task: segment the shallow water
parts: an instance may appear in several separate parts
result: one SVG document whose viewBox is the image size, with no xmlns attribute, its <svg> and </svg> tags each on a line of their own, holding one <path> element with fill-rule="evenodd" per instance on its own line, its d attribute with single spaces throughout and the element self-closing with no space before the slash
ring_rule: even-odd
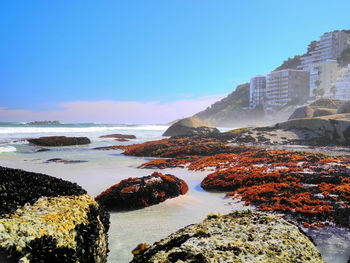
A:
<svg viewBox="0 0 350 263">
<path fill-rule="evenodd" d="M 24 127 L 18 132 L 5 133 L 3 127 L 0 126 L 0 138 L 2 143 L 0 147 L 12 147 L 12 151 L 0 152 L 0 165 L 14 168 L 18 168 L 30 171 L 43 173 L 77 183 L 87 190 L 90 195 L 94 197 L 112 185 L 125 178 L 149 175 L 156 170 L 146 169 L 136 169 L 139 165 L 152 159 L 123 156 L 119 150 L 109 151 L 98 151 L 91 148 L 107 145 L 135 143 L 149 140 L 160 139 L 165 127 L 155 126 L 154 130 L 150 127 L 107 127 L 103 129 L 92 129 L 92 128 L 75 130 L 71 127 L 63 127 L 64 130 L 58 131 L 56 127 L 42 127 L 40 132 L 32 127 L 23 132 Z M 109 252 L 108 262 L 129 262 L 132 257 L 131 250 L 141 242 L 152 243 L 187 225 L 201 221 L 211 212 L 224 214 L 236 210 L 247 209 L 241 202 L 223 198 L 225 193 L 209 193 L 202 190 L 199 184 L 208 172 L 193 172 L 183 169 L 178 168 L 161 170 L 162 173 L 171 173 L 185 180 L 189 187 L 189 191 L 186 195 L 168 200 L 160 204 L 143 209 L 125 212 L 111 212 L 111 225 L 109 233 Z M 329 228 L 318 230 L 312 230 L 304 229 L 313 237 L 326 261 L 334 263 L 347 262 L 350 252 L 350 234 L 348 230 Z M 45 136 L 60 135 L 87 136 L 92 140 L 92 144 L 84 146 L 50 148 L 49 152 L 35 152 L 39 147 L 30 145 L 19 139 L 33 137 Z M 102 139 L 98 136 L 113 133 L 135 134 L 139 138 L 125 143 L 116 142 L 111 139 Z M 47 159 L 60 158 L 70 160 L 82 160 L 88 162 L 67 164 L 59 163 L 46 163 Z"/>
</svg>

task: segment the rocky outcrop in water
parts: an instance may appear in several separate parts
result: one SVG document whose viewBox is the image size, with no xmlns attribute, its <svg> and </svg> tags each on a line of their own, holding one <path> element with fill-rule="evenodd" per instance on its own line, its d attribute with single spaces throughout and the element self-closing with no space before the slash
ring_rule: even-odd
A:
<svg viewBox="0 0 350 263">
<path fill-rule="evenodd" d="M 108 249 L 107 236 L 109 225 L 109 214 L 98 205 L 91 196 L 87 195 L 85 190 L 73 183 L 42 174 L 28 172 L 21 170 L 0 167 L 0 262 L 8 263 L 19 262 L 106 262 Z"/>
<path fill-rule="evenodd" d="M 40 148 L 35 151 L 37 152 L 45 152 L 50 151 L 50 149 L 44 148 Z"/>
<path fill-rule="evenodd" d="M 151 246 L 144 244 L 139 245 L 133 252 L 134 256 L 132 263 L 155 262 L 163 263 L 168 262 L 208 263 L 231 262 L 308 262 L 313 263 L 320 262 L 324 262 L 319 252 L 311 240 L 300 231 L 298 227 L 276 216 L 269 214 L 246 211 L 222 216 L 210 215 L 202 222 L 188 226 L 155 243 Z"/>
<path fill-rule="evenodd" d="M 186 136 L 205 135 L 216 134 L 220 133 L 218 129 L 204 121 L 201 120 L 197 118 L 186 118 L 179 121 L 170 126 L 164 133 L 163 136 Z"/>
<path fill-rule="evenodd" d="M 91 142 L 89 138 L 85 137 L 76 137 L 56 136 L 49 136 L 47 137 L 42 137 L 38 138 L 28 139 L 28 142 L 40 146 L 56 146 L 54 147 L 61 146 L 66 146 L 79 145 L 90 144 Z"/>
<path fill-rule="evenodd" d="M 182 180 L 172 175 L 165 175 L 155 172 L 152 175 L 139 178 L 131 178 L 124 180 L 108 189 L 95 198 L 96 201 L 103 206 L 111 210 L 124 210 L 137 209 L 160 203 L 169 198 L 177 197 L 177 196 L 185 194 L 188 190 L 187 184 Z"/>
<path fill-rule="evenodd" d="M 48 125 L 57 124 L 61 124 L 61 122 L 57 120 L 53 121 L 49 121 L 45 120 L 47 121 L 36 121 L 30 122 L 27 124 L 32 125 Z"/>
<path fill-rule="evenodd" d="M 82 163 L 87 162 L 88 161 L 80 160 L 67 160 L 59 158 L 52 158 L 54 159 L 50 159 L 45 162 L 48 163 L 60 163 L 67 164 Z"/>
<path fill-rule="evenodd" d="M 112 134 L 108 135 L 104 135 L 99 137 L 102 138 L 108 138 L 123 139 L 136 139 L 136 136 L 135 135 L 123 134 Z"/>
</svg>

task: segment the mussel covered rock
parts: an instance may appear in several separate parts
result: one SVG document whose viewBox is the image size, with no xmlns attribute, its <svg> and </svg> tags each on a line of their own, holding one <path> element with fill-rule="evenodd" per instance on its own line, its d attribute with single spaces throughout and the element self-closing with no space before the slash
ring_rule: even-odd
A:
<svg viewBox="0 0 350 263">
<path fill-rule="evenodd" d="M 77 185 L 66 181 L 42 174 L 28 172 L 21 170 L 0 167 L 0 263 L 19 262 L 106 262 L 108 249 L 107 236 L 109 225 L 109 213 L 100 207 L 92 197 L 86 194 L 86 191 Z"/>
</svg>

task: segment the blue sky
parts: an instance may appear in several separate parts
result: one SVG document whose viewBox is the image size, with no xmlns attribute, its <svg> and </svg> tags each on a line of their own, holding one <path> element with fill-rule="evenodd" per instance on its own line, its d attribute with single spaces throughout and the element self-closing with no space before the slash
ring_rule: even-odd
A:
<svg viewBox="0 0 350 263">
<path fill-rule="evenodd" d="M 289 57 L 304 53 L 309 42 L 317 39 L 325 32 L 337 29 L 350 29 L 349 15 L 350 1 L 318 1 L 230 0 L 159 0 L 87 1 L 77 0 L 43 1 L 1 1 L 0 7 L 0 121 L 59 117 L 68 121 L 98 121 L 98 114 L 93 119 L 89 118 L 92 105 L 100 105 L 104 111 L 109 109 L 102 103 L 114 103 L 120 112 L 102 120 L 109 122 L 119 122 L 125 119 L 134 122 L 152 121 L 143 114 L 143 107 L 154 106 L 154 122 L 170 120 L 174 117 L 183 117 L 202 109 L 233 90 L 238 84 L 246 82 L 254 75 L 268 73 Z M 68 116 L 67 105 L 84 105 L 79 116 Z M 168 107 L 186 105 L 185 109 L 173 108 L 163 112 L 176 112 L 163 117 L 156 106 Z M 128 119 L 128 111 L 133 102 L 140 106 L 140 111 Z M 122 104 L 129 107 L 118 108 Z"/>
</svg>

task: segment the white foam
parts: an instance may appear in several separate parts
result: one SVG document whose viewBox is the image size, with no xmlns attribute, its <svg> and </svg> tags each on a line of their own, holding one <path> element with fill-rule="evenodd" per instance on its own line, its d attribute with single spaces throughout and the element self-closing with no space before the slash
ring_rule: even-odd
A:
<svg viewBox="0 0 350 263">
<path fill-rule="evenodd" d="M 16 148 L 12 146 L 0 146 L 0 153 L 11 152 L 15 152 L 16 150 Z"/>
<path fill-rule="evenodd" d="M 0 134 L 18 134 L 39 133 L 74 133 L 97 132 L 109 131 L 124 130 L 138 130 L 157 131 L 166 130 L 169 126 L 151 125 L 147 125 L 143 126 L 116 126 L 110 127 L 106 126 L 100 127 L 0 127 Z"/>
</svg>

